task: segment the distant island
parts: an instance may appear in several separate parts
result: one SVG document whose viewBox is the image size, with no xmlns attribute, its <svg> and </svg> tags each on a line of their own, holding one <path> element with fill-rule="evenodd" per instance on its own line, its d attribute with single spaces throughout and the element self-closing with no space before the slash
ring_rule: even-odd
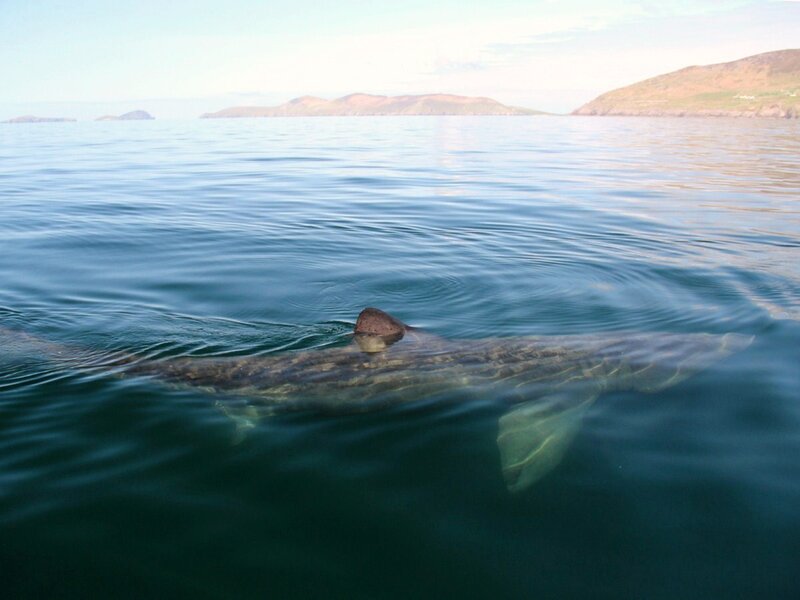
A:
<svg viewBox="0 0 800 600">
<path fill-rule="evenodd" d="M 685 116 L 711 116 L 800 118 L 800 49 L 788 49 L 755 55 L 731 62 L 704 66 L 693 66 L 656 77 L 606 93 L 571 113 L 577 115 Z"/>
<path fill-rule="evenodd" d="M 118 116 L 111 115 L 107 115 L 97 118 L 96 121 L 113 121 L 136 120 L 154 120 L 154 117 L 147 112 L 142 110 L 136 110 L 134 111 L 128 112 Z"/>
<path fill-rule="evenodd" d="M 75 122 L 77 119 L 56 117 L 39 117 L 31 115 L 24 115 L 4 121 L 2 122 L 11 124 L 22 123 L 40 123 L 63 122 Z"/>
<path fill-rule="evenodd" d="M 302 116 L 379 116 L 466 115 L 503 115 L 510 116 L 544 114 L 539 111 L 507 106 L 489 98 L 481 97 L 472 97 L 444 94 L 389 96 L 356 93 L 332 100 L 309 96 L 302 96 L 275 107 L 243 106 L 227 108 L 216 112 L 202 114 L 201 118 L 283 117 Z"/>
</svg>

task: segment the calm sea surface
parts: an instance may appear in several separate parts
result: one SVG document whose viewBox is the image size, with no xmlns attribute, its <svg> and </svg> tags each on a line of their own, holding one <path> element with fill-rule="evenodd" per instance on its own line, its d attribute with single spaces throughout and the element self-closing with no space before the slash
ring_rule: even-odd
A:
<svg viewBox="0 0 800 600">
<path fill-rule="evenodd" d="M 343 344 L 361 307 L 376 306 L 449 339 L 632 331 L 755 335 L 751 347 L 660 393 L 610 392 L 594 402 L 562 463 L 528 491 L 510 495 L 503 484 L 495 441 L 501 409 L 491 399 L 416 403 L 359 415 L 300 413 L 260 421 L 241 442 L 211 393 L 163 386 L 151 378 L 122 378 L 0 348 L 0 583 L 3 597 L 380 598 L 798 598 L 800 554 L 800 123 L 783 121 L 616 118 L 339 118 L 15 125 L 0 127 L 0 326 L 105 355 L 120 351 L 153 357 L 262 355 Z"/>
</svg>

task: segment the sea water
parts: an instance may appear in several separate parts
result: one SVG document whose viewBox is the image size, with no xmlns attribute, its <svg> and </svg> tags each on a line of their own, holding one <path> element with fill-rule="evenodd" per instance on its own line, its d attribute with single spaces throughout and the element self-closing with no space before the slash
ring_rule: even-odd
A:
<svg viewBox="0 0 800 600">
<path fill-rule="evenodd" d="M 361 307 L 378 306 L 408 323 L 451 338 L 632 332 L 739 333 L 756 336 L 750 347 L 663 393 L 609 393 L 594 403 L 561 465 L 523 493 L 509 494 L 502 480 L 495 438 L 501 409 L 489 398 L 436 398 L 358 416 L 303 413 L 259 421 L 242 440 L 212 393 L 164 386 L 152 378 L 124 378 L 0 350 L 0 590 L 3 597 L 382 598 L 795 598 L 800 596 L 800 294 L 800 123 L 775 120 L 535 117 L 384 117 L 29 124 L 0 127 L 0 325 L 71 347 L 154 357 L 267 355 L 343 344 Z"/>
</svg>

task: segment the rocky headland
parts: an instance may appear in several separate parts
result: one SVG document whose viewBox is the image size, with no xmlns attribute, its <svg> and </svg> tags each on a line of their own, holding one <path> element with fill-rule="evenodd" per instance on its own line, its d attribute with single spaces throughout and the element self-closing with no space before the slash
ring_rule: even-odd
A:
<svg viewBox="0 0 800 600">
<path fill-rule="evenodd" d="M 302 96 L 275 107 L 245 106 L 230 107 L 216 112 L 202 114 L 201 118 L 285 117 L 298 116 L 392 116 L 404 115 L 408 116 L 435 115 L 505 115 L 509 116 L 543 114 L 539 111 L 507 106 L 489 98 L 440 94 L 389 96 L 356 93 L 332 100 L 309 96 Z"/>
<path fill-rule="evenodd" d="M 645 80 L 604 94 L 574 111 L 575 115 L 687 116 L 800 118 L 800 49 L 788 49 L 760 54 L 725 63 L 703 66 L 693 66 Z"/>
</svg>

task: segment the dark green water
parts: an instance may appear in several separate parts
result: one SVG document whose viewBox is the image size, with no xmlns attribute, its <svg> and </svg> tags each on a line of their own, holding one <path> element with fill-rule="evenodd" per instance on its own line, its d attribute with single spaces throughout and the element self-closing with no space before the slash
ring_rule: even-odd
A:
<svg viewBox="0 0 800 600">
<path fill-rule="evenodd" d="M 0 325 L 103 355 L 120 350 L 154 358 L 266 354 L 342 344 L 362 306 L 380 306 L 408 322 L 450 338 L 619 332 L 738 333 L 756 336 L 749 348 L 658 394 L 606 393 L 593 404 L 563 462 L 535 486 L 519 494 L 508 494 L 498 468 L 497 403 L 458 392 L 364 415 L 297 414 L 262 420 L 241 443 L 234 443 L 235 426 L 203 391 L 169 388 L 150 378 L 118 378 L 0 349 L 0 576 L 4 597 L 383 598 L 663 598 L 800 597 L 800 251 L 800 129 L 797 122 L 534 117 L 530 118 L 376 118 L 19 125 L 0 128 Z"/>
</svg>

